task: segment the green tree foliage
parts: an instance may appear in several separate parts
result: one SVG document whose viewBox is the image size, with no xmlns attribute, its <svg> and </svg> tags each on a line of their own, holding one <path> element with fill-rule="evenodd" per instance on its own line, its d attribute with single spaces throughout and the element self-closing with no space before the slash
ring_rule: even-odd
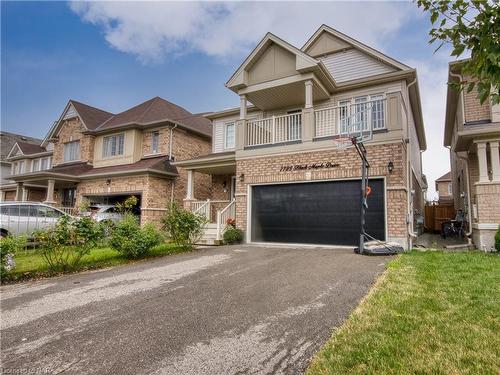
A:
<svg viewBox="0 0 500 375">
<path fill-rule="evenodd" d="M 228 225 L 225 230 L 223 235 L 224 243 L 229 244 L 241 243 L 243 239 L 243 232 L 239 229 L 231 225 Z"/>
<path fill-rule="evenodd" d="M 147 256 L 153 247 L 161 243 L 163 239 L 161 235 L 152 224 L 148 224 L 141 228 L 136 217 L 128 212 L 122 220 L 118 222 L 112 232 L 109 243 L 112 248 L 123 254 L 126 258 L 133 259 L 141 258 Z"/>
<path fill-rule="evenodd" d="M 65 271 L 75 269 L 81 261 L 82 257 L 88 254 L 91 249 L 95 247 L 101 238 L 102 232 L 98 224 L 88 217 L 84 217 L 77 219 L 73 219 L 67 216 L 62 216 L 54 227 L 47 230 L 39 230 L 34 233 L 35 242 L 39 244 L 41 252 L 45 261 L 51 270 L 56 271 Z"/>
<path fill-rule="evenodd" d="M 184 249 L 188 249 L 193 248 L 194 244 L 201 238 L 206 223 L 206 219 L 204 216 L 191 212 L 172 204 L 163 219 L 163 224 L 169 238 L 173 243 Z"/>
<path fill-rule="evenodd" d="M 498 251 L 500 251 L 500 225 L 495 235 L 495 249 Z"/>
<path fill-rule="evenodd" d="M 417 5 L 429 14 L 433 26 L 429 32 L 430 38 L 430 43 L 439 43 L 436 51 L 445 44 L 451 44 L 452 48 L 451 56 L 459 57 L 466 51 L 470 51 L 471 55 L 470 60 L 465 61 L 462 70 L 462 74 L 474 77 L 477 81 L 464 81 L 453 84 L 457 89 L 461 90 L 466 88 L 468 92 L 472 91 L 477 83 L 477 90 L 480 101 L 484 103 L 490 95 L 493 104 L 500 103 L 500 9 L 498 0 L 489 1 L 471 0 L 473 1 L 459 0 L 455 1 L 449 0 L 416 0 Z"/>
</svg>

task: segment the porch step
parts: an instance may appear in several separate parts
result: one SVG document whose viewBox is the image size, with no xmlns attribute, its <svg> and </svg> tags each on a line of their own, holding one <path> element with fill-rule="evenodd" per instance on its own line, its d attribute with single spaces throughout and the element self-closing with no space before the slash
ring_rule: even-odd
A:
<svg viewBox="0 0 500 375">
<path fill-rule="evenodd" d="M 205 229 L 203 234 L 201 238 L 197 241 L 197 245 L 208 245 L 212 246 L 221 245 L 223 241 L 217 240 L 217 224 L 215 223 L 209 223 L 205 225 Z"/>
</svg>

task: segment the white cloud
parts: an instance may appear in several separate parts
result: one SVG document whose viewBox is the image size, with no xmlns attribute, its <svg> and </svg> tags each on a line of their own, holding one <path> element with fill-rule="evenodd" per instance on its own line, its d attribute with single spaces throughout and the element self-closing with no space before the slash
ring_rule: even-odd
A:
<svg viewBox="0 0 500 375">
<path fill-rule="evenodd" d="M 386 2 L 369 2 L 365 3 L 339 2 L 232 2 L 225 3 L 213 2 L 71 2 L 70 8 L 85 21 L 97 25 L 102 28 L 105 38 L 111 46 L 121 51 L 134 54 L 143 62 L 161 61 L 165 58 L 194 51 L 221 58 L 236 56 L 247 53 L 266 32 L 271 31 L 299 47 L 323 23 L 333 25 L 340 30 L 369 44 L 380 47 L 380 43 L 386 36 L 399 29 L 414 10 L 406 4 Z"/>
</svg>

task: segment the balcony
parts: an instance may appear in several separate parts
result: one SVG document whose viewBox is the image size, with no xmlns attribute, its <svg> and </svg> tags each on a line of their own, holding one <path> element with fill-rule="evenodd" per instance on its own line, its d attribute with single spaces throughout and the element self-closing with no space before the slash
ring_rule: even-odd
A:
<svg viewBox="0 0 500 375">
<path fill-rule="evenodd" d="M 338 106 L 314 110 L 314 137 L 316 138 L 337 136 L 346 134 L 349 132 L 358 132 L 361 130 L 369 132 L 378 130 L 382 130 L 386 128 L 386 99 L 378 99 L 376 100 L 357 102 L 353 103 L 349 102 L 342 103 Z"/>
<path fill-rule="evenodd" d="M 245 147 L 272 145 L 277 144 L 281 144 L 298 141 L 302 140 L 302 113 L 295 113 L 285 115 L 250 121 L 246 122 L 246 138 Z"/>
</svg>

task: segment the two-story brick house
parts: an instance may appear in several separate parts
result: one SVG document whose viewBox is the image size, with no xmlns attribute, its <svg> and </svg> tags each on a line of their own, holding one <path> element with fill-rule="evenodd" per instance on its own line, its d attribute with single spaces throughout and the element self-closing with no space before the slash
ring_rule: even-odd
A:
<svg viewBox="0 0 500 375">
<path fill-rule="evenodd" d="M 451 172 L 448 172 L 435 180 L 435 188 L 438 195 L 438 203 L 441 205 L 446 205 L 446 204 L 450 205 L 454 203 L 452 184 Z"/>
<path fill-rule="evenodd" d="M 247 242 L 355 245 L 359 239 L 361 196 L 361 162 L 354 148 L 343 150 L 334 147 L 333 140 L 345 135 L 353 124 L 370 132 L 373 138 L 365 144 L 368 155 L 371 193 L 368 200 L 367 232 L 378 239 L 398 242 L 406 248 L 410 248 L 424 204 L 425 179 L 422 173 L 421 153 L 426 147 L 417 76 L 415 70 L 323 24 L 300 50 L 269 32 L 230 78 L 225 86 L 240 96 L 240 107 L 206 115 L 213 122 L 213 141 L 211 153 L 194 159 L 175 161 L 175 165 L 189 171 L 185 205 L 195 211 L 204 213 L 212 219 L 211 234 L 219 238 L 227 218 L 234 218 L 238 227 L 244 230 Z M 196 195 L 196 184 L 192 178 L 199 175 L 211 175 L 213 188 L 210 200 L 206 201 Z"/>
<path fill-rule="evenodd" d="M 158 221 L 171 201 L 182 204 L 186 188 L 187 172 L 178 170 L 170 163 L 176 158 L 182 159 L 195 157 L 210 151 L 212 130 L 210 121 L 161 98 L 156 97 L 118 114 L 113 114 L 73 100 L 69 101 L 61 115 L 38 148 L 37 155 L 19 155 L 25 168 L 16 170 L 12 178 L 17 184 L 17 199 L 21 201 L 23 188 L 27 183 L 45 187 L 44 201 L 57 206 L 78 207 L 84 199 L 92 203 L 116 203 L 131 195 L 138 196 L 142 222 Z M 204 197 L 209 197 L 211 185 L 210 177 L 201 176 L 197 181 L 197 193 Z M 48 164 L 43 161 L 48 158 Z"/>
<path fill-rule="evenodd" d="M 468 225 L 467 235 L 471 237 L 476 248 L 489 250 L 494 246 L 494 235 L 500 223 L 500 158 L 499 153 L 500 131 L 500 105 L 492 106 L 490 100 L 481 105 L 476 90 L 470 92 L 464 91 L 459 92 L 449 85 L 447 93 L 447 98 L 444 140 L 444 145 L 450 149 L 451 167 L 451 176 L 455 209 L 463 209 Z M 463 76 L 461 71 L 464 60 L 449 63 L 448 82 L 469 81 L 474 78 Z"/>
</svg>

